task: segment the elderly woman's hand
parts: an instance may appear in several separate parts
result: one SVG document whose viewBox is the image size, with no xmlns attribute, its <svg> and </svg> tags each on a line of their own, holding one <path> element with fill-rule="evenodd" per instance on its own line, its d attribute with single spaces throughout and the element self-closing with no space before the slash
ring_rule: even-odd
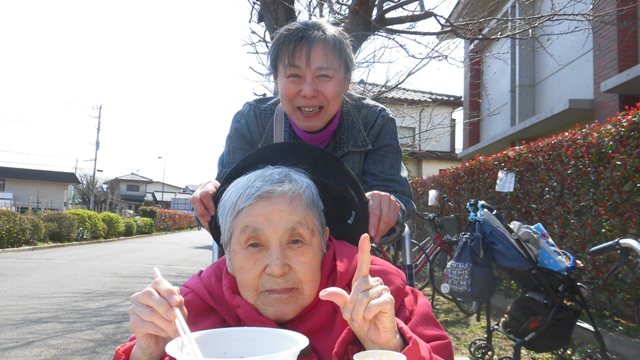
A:
<svg viewBox="0 0 640 360">
<path fill-rule="evenodd" d="M 379 242 L 381 237 L 385 235 L 397 222 L 401 207 L 398 201 L 389 193 L 378 191 L 373 191 L 366 193 L 369 203 L 368 209 L 369 211 L 369 233 L 375 243 Z"/>
<path fill-rule="evenodd" d="M 215 180 L 211 180 L 199 187 L 190 198 L 191 203 L 195 213 L 202 226 L 209 231 L 209 223 L 216 210 L 213 202 L 213 198 L 220 186 L 219 182 Z"/>
<path fill-rule="evenodd" d="M 171 340 L 179 335 L 175 323 L 176 317 L 172 307 L 178 307 L 186 318 L 186 311 L 184 304 L 184 300 L 179 293 L 179 289 L 173 286 L 163 278 L 159 277 L 143 290 L 132 295 L 129 309 L 131 329 L 136 337 L 136 343 L 131 356 L 131 360 L 144 359 L 160 359 L 164 354 L 164 347 Z"/>
<path fill-rule="evenodd" d="M 404 350 L 405 344 L 397 328 L 394 309 L 395 301 L 387 286 L 385 286 L 380 278 L 369 277 L 369 271 L 371 260 L 371 247 L 369 235 L 365 234 L 359 240 L 358 262 L 352 285 L 351 295 L 341 288 L 332 287 L 322 290 L 319 295 L 322 300 L 330 300 L 340 307 L 342 315 L 366 349 L 381 349 L 399 351 Z"/>
</svg>

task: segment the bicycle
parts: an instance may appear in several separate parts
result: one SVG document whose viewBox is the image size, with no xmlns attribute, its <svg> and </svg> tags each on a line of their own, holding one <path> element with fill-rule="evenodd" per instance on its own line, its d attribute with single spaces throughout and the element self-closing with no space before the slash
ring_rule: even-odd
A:
<svg viewBox="0 0 640 360">
<path fill-rule="evenodd" d="M 458 220 L 456 215 L 441 217 L 445 204 L 453 207 L 446 195 L 443 195 L 438 213 L 413 213 L 418 217 L 429 223 L 434 231 L 432 236 L 428 236 L 419 242 L 410 237 L 410 233 L 407 225 L 403 234 L 403 241 L 394 239 L 374 245 L 371 252 L 404 270 L 407 275 L 407 284 L 423 291 L 430 283 L 432 284 L 431 303 L 435 305 L 435 294 L 437 293 L 447 300 L 454 302 L 463 313 L 469 316 L 477 312 L 478 303 L 474 301 L 468 301 L 454 297 L 447 293 L 442 292 L 440 288 L 443 282 L 446 265 L 453 256 L 458 239 L 457 224 Z M 456 224 L 451 231 L 449 224 Z M 456 233 L 452 237 L 451 233 Z M 409 253 L 405 250 L 409 248 Z"/>
<path fill-rule="evenodd" d="M 608 285 L 618 276 L 625 265 L 633 265 L 631 261 L 635 261 L 636 271 L 639 267 L 640 263 L 640 241 L 632 238 L 620 238 L 595 246 L 588 250 L 588 254 L 591 256 L 601 256 L 616 251 L 617 253 L 616 261 L 612 264 L 603 280 L 603 284 Z M 636 323 L 640 323 L 640 299 L 636 296 L 633 301 L 634 305 L 634 316 Z M 635 259 L 631 259 L 631 253 L 635 254 Z M 635 270 L 629 269 L 630 272 L 635 273 Z M 632 283 L 628 285 L 635 288 Z"/>
<path fill-rule="evenodd" d="M 406 249 L 410 249 L 411 239 L 410 230 L 406 224 L 398 224 L 389 231 L 386 235 L 382 237 L 378 243 L 371 243 L 371 254 L 383 259 L 401 269 L 405 273 L 407 285 L 412 287 L 416 287 L 414 273 L 413 261 L 410 253 Z"/>
<path fill-rule="evenodd" d="M 600 256 L 614 251 L 618 251 L 618 260 L 613 265 L 605 277 L 605 282 L 611 277 L 617 275 L 621 269 L 629 260 L 629 252 L 632 251 L 636 254 L 638 260 L 640 260 L 640 240 L 629 238 L 619 238 L 590 248 L 587 253 L 591 256 Z"/>
<path fill-rule="evenodd" d="M 636 265 L 640 263 L 640 243 L 637 239 L 627 238 L 618 238 L 590 248 L 587 252 L 588 255 L 594 257 L 602 256 L 609 253 L 617 252 L 616 260 L 609 269 L 603 280 L 603 284 L 607 285 L 619 274 L 623 267 L 631 262 L 631 253 L 635 254 Z M 617 359 L 617 356 L 608 351 L 605 343 L 601 335 L 596 335 L 599 337 L 598 344 L 598 349 L 591 349 L 584 355 L 584 359 L 589 360 L 610 360 Z M 580 320 L 576 324 L 586 331 L 595 333 L 600 331 L 596 328 L 592 327 Z M 635 312 L 637 318 L 640 314 L 640 301 L 636 297 L 635 302 Z M 583 291 L 587 292 L 587 288 L 583 286 Z"/>
<path fill-rule="evenodd" d="M 454 296 L 450 293 L 442 290 L 446 278 L 445 273 L 446 266 L 453 257 L 459 238 L 460 231 L 458 215 L 442 216 L 445 204 L 452 208 L 454 207 L 446 195 L 443 195 L 440 207 L 437 213 L 416 213 L 416 215 L 426 221 L 434 231 L 432 236 L 426 238 L 420 243 L 414 243 L 414 250 L 418 255 L 418 268 L 422 273 L 416 273 L 416 278 L 423 278 L 425 266 L 423 265 L 424 259 L 428 259 L 427 270 L 428 282 L 424 281 L 422 287 L 422 291 L 427 285 L 431 284 L 431 302 L 434 307 L 436 293 L 445 299 L 454 303 L 464 314 L 469 316 L 475 314 L 478 309 L 479 303 L 475 301 L 461 299 Z"/>
</svg>

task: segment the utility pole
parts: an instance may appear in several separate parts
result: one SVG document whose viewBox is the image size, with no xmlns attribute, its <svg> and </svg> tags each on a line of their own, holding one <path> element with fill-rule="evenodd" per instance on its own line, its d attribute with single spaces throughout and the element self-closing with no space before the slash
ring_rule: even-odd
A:
<svg viewBox="0 0 640 360">
<path fill-rule="evenodd" d="M 94 160 L 92 177 L 91 182 L 91 190 L 89 210 L 94 211 L 95 185 L 96 168 L 97 162 L 97 156 L 99 148 L 99 138 L 101 123 L 101 114 L 102 104 L 97 108 L 98 110 L 98 117 L 97 115 L 98 122 L 96 139 L 95 146 Z"/>
<path fill-rule="evenodd" d="M 165 180 L 166 162 L 166 158 L 162 156 L 158 156 L 158 159 L 162 159 L 163 161 L 163 169 L 162 186 L 161 205 L 161 206 L 165 207 L 163 205 L 164 200 L 165 184 Z"/>
</svg>

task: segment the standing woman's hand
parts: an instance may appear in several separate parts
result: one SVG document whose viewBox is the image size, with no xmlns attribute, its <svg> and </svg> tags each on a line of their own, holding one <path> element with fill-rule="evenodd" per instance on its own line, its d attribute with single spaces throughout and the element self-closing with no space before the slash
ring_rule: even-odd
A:
<svg viewBox="0 0 640 360">
<path fill-rule="evenodd" d="M 400 215 L 400 205 L 396 199 L 389 193 L 378 191 L 372 191 L 365 194 L 369 201 L 369 233 L 375 243 L 378 243 L 383 236 L 393 227 L 395 226 Z"/>
<path fill-rule="evenodd" d="M 209 223 L 216 210 L 213 202 L 213 198 L 220 186 L 219 182 L 215 180 L 211 180 L 200 186 L 191 197 L 190 200 L 195 213 L 200 223 L 206 230 L 210 231 L 209 227 Z"/>
<path fill-rule="evenodd" d="M 130 360 L 149 359 L 161 359 L 164 355 L 164 348 L 168 342 L 179 335 L 175 322 L 176 316 L 172 307 L 177 307 L 186 318 L 186 310 L 184 306 L 184 300 L 179 293 L 179 289 L 173 286 L 163 278 L 157 278 L 143 290 L 132 295 L 129 310 L 131 329 L 136 338 L 136 343 L 131 354 Z"/>
<path fill-rule="evenodd" d="M 334 287 L 326 288 L 319 292 L 320 299 L 331 301 L 340 307 L 343 317 L 348 323 L 350 327 L 366 349 L 371 350 L 378 349 L 391 350 L 401 352 L 406 346 L 396 326 L 395 309 L 395 301 L 388 287 L 384 285 L 381 279 L 369 276 L 369 270 L 371 262 L 371 246 L 369 236 L 365 234 L 360 237 L 358 248 L 358 261 L 352 284 L 351 294 L 340 288 Z"/>
</svg>

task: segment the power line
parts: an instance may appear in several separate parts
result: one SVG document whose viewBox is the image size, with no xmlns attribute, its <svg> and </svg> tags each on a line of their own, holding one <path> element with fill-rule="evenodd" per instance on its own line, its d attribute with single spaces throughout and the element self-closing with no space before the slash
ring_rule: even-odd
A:
<svg viewBox="0 0 640 360">
<path fill-rule="evenodd" d="M 31 126 L 35 125 L 41 127 L 58 127 L 61 125 L 57 122 L 46 121 L 28 120 L 19 120 L 9 119 L 5 117 L 0 117 L 0 123 L 10 123 L 14 124 L 27 126 Z M 83 126 L 83 124 L 76 120 L 70 119 L 64 120 L 75 127 Z"/>
<path fill-rule="evenodd" d="M 29 163 L 13 161 L 6 161 L 0 160 L 0 164 L 24 165 L 32 167 L 36 166 L 37 167 L 44 167 L 54 169 L 73 169 L 73 166 L 59 165 L 44 164 L 36 163 Z"/>
<path fill-rule="evenodd" d="M 13 151 L 5 150 L 1 150 L 0 148 L 0 152 L 5 153 L 20 155 L 33 156 L 40 157 L 53 158 L 69 160 L 73 160 L 73 158 L 66 157 L 60 156 L 46 155 L 30 153 Z"/>
</svg>

